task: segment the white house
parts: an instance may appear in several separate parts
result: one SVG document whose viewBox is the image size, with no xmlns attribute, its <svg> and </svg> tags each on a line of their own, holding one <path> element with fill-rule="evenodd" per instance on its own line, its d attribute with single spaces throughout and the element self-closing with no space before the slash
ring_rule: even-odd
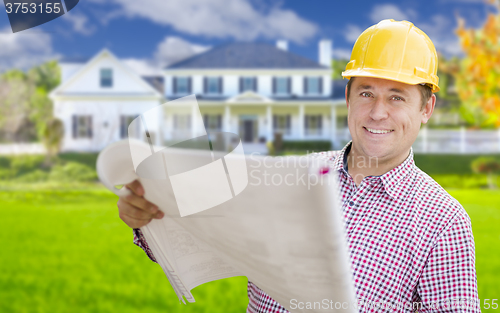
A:
<svg viewBox="0 0 500 313">
<path fill-rule="evenodd" d="M 62 84 L 50 94 L 54 104 L 54 115 L 63 120 L 66 129 L 63 150 L 88 151 L 98 151 L 108 144 L 127 136 L 127 126 L 133 118 L 161 103 L 195 93 L 206 129 L 238 133 L 246 146 L 265 147 L 265 142 L 272 140 L 276 132 L 283 133 L 283 140 L 329 140 L 337 147 L 341 145 L 338 128 L 343 130 L 345 125 L 337 125 L 337 111 L 344 115 L 345 99 L 341 85 L 334 94 L 331 76 L 331 40 L 322 40 L 319 44 L 319 61 L 313 61 L 289 52 L 285 41 L 279 41 L 276 46 L 263 43 L 233 43 L 222 45 L 169 66 L 163 70 L 164 76 L 154 81 L 142 78 L 129 69 L 107 50 L 103 50 L 85 64 L 62 63 Z M 193 111 L 180 111 L 172 104 L 161 118 L 164 126 L 149 131 L 155 133 L 156 144 L 160 144 L 163 139 L 167 140 L 172 130 L 187 131 L 195 124 Z M 163 86 L 154 88 L 151 82 L 162 82 Z"/>
<path fill-rule="evenodd" d="M 127 137 L 127 129 L 130 122 L 140 114 L 164 102 L 164 97 L 162 93 L 116 58 L 110 51 L 104 49 L 86 63 L 68 62 L 61 62 L 61 84 L 49 94 L 54 104 L 54 116 L 62 120 L 64 124 L 65 132 L 61 151 L 99 151 L 110 143 Z M 158 133 L 160 130 L 151 130 Z"/>
</svg>

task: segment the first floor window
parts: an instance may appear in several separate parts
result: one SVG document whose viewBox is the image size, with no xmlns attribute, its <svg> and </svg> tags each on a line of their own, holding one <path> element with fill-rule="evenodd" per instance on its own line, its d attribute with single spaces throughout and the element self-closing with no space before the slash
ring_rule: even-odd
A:
<svg viewBox="0 0 500 313">
<path fill-rule="evenodd" d="M 215 131 L 220 131 L 222 128 L 222 115 L 210 115 L 206 114 L 203 116 L 204 120 L 205 129 Z"/>
<path fill-rule="evenodd" d="M 189 114 L 176 114 L 173 116 L 174 120 L 174 130 L 177 131 L 187 131 L 191 129 L 191 115 Z"/>
<path fill-rule="evenodd" d="M 73 115 L 72 118 L 72 137 L 76 139 L 77 138 L 92 138 L 93 136 L 93 131 L 92 116 L 90 115 Z"/>
<path fill-rule="evenodd" d="M 129 137 L 128 136 L 128 130 L 130 123 L 138 116 L 136 115 L 124 115 L 120 116 L 120 137 L 121 139 Z M 137 136 L 139 134 L 130 134 L 133 136 Z"/>
<path fill-rule="evenodd" d="M 279 132 L 283 134 L 289 135 L 291 131 L 291 117 L 288 113 L 287 115 L 274 115 L 273 118 L 273 129 L 275 133 Z"/>
<path fill-rule="evenodd" d="M 321 135 L 322 125 L 322 115 L 305 115 L 305 126 L 306 134 L 309 135 Z"/>
</svg>

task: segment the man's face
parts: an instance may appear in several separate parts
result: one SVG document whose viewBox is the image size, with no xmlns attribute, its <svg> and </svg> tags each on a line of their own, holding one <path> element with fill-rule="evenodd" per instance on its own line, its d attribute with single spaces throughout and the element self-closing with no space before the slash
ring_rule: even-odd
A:
<svg viewBox="0 0 500 313">
<path fill-rule="evenodd" d="M 407 155 L 418 134 L 421 123 L 426 123 L 431 116 L 435 103 L 435 94 L 430 99 L 422 110 L 421 94 L 418 86 L 378 78 L 356 77 L 351 86 L 350 95 L 348 100 L 346 91 L 346 100 L 348 108 L 348 123 L 353 142 L 352 148 L 357 156 L 370 157 L 377 157 L 380 162 L 395 160 L 402 162 Z"/>
</svg>

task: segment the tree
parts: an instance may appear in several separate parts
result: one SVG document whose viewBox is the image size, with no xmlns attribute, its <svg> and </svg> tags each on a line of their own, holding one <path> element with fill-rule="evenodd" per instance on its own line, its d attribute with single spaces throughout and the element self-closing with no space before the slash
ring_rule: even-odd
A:
<svg viewBox="0 0 500 313">
<path fill-rule="evenodd" d="M 463 105 L 462 112 L 465 119 L 470 123 L 477 127 L 482 127 L 490 125 L 500 127 L 500 13 L 500 2 L 497 0 L 489 0 L 489 3 L 498 9 L 496 14 L 490 13 L 486 21 L 482 27 L 478 29 L 466 29 L 464 20 L 460 18 L 457 33 L 463 50 L 465 55 L 460 65 L 460 69 L 456 76 L 457 90 Z"/>
<path fill-rule="evenodd" d="M 54 156 L 58 154 L 60 149 L 64 133 L 64 126 L 63 122 L 59 119 L 56 118 L 52 118 L 46 122 L 46 126 L 44 128 L 43 139 L 42 139 L 47 151 L 47 163 L 50 163 L 50 161 Z"/>
<path fill-rule="evenodd" d="M 346 66 L 349 61 L 349 60 L 342 59 L 338 60 L 334 59 L 332 61 L 332 79 L 336 80 L 340 80 L 344 78 L 342 77 L 341 73 L 344 71 L 345 71 Z"/>
<path fill-rule="evenodd" d="M 0 128 L 5 129 L 8 122 L 14 119 L 22 118 L 29 115 L 30 100 L 30 96 L 33 92 L 34 86 L 28 83 L 24 74 L 24 73 L 16 71 L 6 72 L 6 75 L 0 77 Z"/>
<path fill-rule="evenodd" d="M 60 81 L 59 67 L 56 61 L 50 61 L 30 69 L 27 73 L 15 69 L 8 71 L 1 75 L 0 80 L 0 128 L 6 133 L 6 125 L 9 120 L 27 118 L 34 126 L 39 140 L 44 141 L 45 129 L 53 116 L 53 108 L 51 100 L 48 97 L 48 93 L 58 85 Z"/>
</svg>

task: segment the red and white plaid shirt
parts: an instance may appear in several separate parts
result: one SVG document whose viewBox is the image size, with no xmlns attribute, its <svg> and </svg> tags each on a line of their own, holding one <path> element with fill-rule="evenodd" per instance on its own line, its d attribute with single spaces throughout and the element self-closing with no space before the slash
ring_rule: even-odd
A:
<svg viewBox="0 0 500 313">
<path fill-rule="evenodd" d="M 347 241 L 351 259 L 353 280 L 360 312 L 468 312 L 480 312 L 475 267 L 475 250 L 470 218 L 462 206 L 431 178 L 417 167 L 414 163 L 412 150 L 406 160 L 397 167 L 380 176 L 367 176 L 357 187 L 346 169 L 350 161 L 347 157 L 351 147 L 350 143 L 341 151 L 324 152 L 320 154 L 332 161 L 332 167 L 338 174 L 341 200 Z M 288 312 L 285 308 L 251 282 L 247 282 L 249 302 L 247 312 Z M 135 230 L 135 243 L 142 247 L 152 260 L 155 260 L 140 231 Z"/>
</svg>

